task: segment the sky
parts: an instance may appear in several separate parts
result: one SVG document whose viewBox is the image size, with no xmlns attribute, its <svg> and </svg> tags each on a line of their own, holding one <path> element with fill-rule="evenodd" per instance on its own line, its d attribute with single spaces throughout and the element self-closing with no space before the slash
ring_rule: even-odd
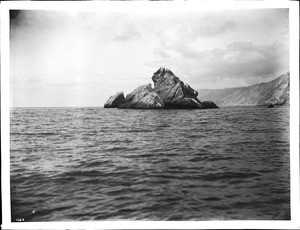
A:
<svg viewBox="0 0 300 230">
<path fill-rule="evenodd" d="M 237 10 L 221 10 L 194 12 L 169 12 L 159 13 L 154 11 L 129 13 L 109 11 L 95 11 L 91 12 L 77 11 L 24 10 L 12 16 L 10 26 L 10 36 L 11 106 L 33 107 L 88 106 L 102 106 L 109 97 L 119 91 L 123 91 L 126 95 L 140 85 L 152 83 L 151 78 L 154 72 L 161 67 L 165 67 L 171 70 L 175 75 L 195 89 L 212 89 L 244 86 L 269 81 L 289 71 L 289 9 L 239 9 Z"/>
</svg>

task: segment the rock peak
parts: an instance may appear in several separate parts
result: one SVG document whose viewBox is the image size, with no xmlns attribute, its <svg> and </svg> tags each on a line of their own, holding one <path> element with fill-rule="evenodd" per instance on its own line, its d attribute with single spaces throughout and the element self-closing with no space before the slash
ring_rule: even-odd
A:
<svg viewBox="0 0 300 230">
<path fill-rule="evenodd" d="M 164 67 L 160 67 L 154 74 L 155 75 L 163 75 L 167 73 L 171 75 L 174 75 L 172 71 Z"/>
<path fill-rule="evenodd" d="M 172 71 L 166 68 L 162 67 L 160 67 L 157 71 L 153 73 L 152 79 L 154 83 L 160 78 L 164 77 L 164 78 L 169 76 L 170 77 L 175 78 L 173 77 L 177 78 Z"/>
</svg>

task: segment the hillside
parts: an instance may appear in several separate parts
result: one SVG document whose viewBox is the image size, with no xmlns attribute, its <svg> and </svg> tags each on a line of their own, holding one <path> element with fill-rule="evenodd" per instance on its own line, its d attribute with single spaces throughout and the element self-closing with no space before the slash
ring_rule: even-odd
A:
<svg viewBox="0 0 300 230">
<path fill-rule="evenodd" d="M 217 105 L 222 107 L 227 106 L 248 106 L 267 105 L 271 104 L 278 105 L 289 104 L 290 78 L 290 73 L 288 72 L 269 82 L 257 84 L 246 87 L 229 88 L 221 89 L 202 89 L 198 90 L 198 97 L 201 101 L 210 100 L 214 101 Z"/>
</svg>

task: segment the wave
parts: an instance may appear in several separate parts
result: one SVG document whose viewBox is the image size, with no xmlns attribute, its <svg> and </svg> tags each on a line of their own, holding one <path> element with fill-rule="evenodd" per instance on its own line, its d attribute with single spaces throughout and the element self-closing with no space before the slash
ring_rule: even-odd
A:
<svg viewBox="0 0 300 230">
<path fill-rule="evenodd" d="M 143 111 L 104 110 L 99 108 L 37 109 L 27 108 L 13 111 L 10 128 L 11 190 L 11 199 L 12 221 L 24 217 L 26 221 L 137 220 L 200 220 L 223 219 L 227 220 L 260 219 L 270 220 L 277 219 L 290 219 L 289 118 L 287 110 L 275 108 L 271 110 L 256 108 L 221 108 L 217 111 L 179 111 L 175 110 Z"/>
</svg>

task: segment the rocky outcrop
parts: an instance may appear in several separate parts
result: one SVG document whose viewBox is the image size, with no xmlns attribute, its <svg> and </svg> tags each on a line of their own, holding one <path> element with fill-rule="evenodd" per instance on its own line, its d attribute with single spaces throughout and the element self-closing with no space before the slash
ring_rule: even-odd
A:
<svg viewBox="0 0 300 230">
<path fill-rule="evenodd" d="M 124 94 L 123 92 L 117 92 L 117 93 L 109 98 L 104 105 L 104 108 L 117 108 L 121 105 L 125 103 L 125 99 Z"/>
<path fill-rule="evenodd" d="M 118 107 L 121 108 L 142 109 L 159 109 L 164 107 L 164 103 L 163 102 L 159 96 L 154 90 L 151 86 L 151 84 L 147 84 L 149 85 L 144 85 L 137 88 L 131 93 L 126 96 L 125 103 L 124 103 Z"/>
<path fill-rule="evenodd" d="M 198 97 L 204 100 L 212 100 L 217 103 L 219 107 L 234 106 L 267 106 L 271 104 L 274 105 L 289 105 L 290 78 L 290 73 L 288 72 L 284 74 L 269 82 L 257 84 L 246 87 L 242 87 L 219 89 L 210 90 L 212 89 L 206 89 L 198 90 Z"/>
<path fill-rule="evenodd" d="M 158 71 L 156 71 L 152 77 L 154 84 L 154 89 L 162 99 L 165 105 L 165 108 L 188 109 L 196 109 L 203 108 L 202 104 L 197 97 L 198 93 L 187 84 L 183 83 L 178 77 L 174 75 L 172 71 L 161 67 Z"/>
<path fill-rule="evenodd" d="M 201 103 L 204 109 L 211 108 L 219 108 L 214 102 L 210 101 L 202 101 Z"/>
<path fill-rule="evenodd" d="M 173 72 L 165 68 L 161 68 L 153 74 L 152 79 L 154 83 L 154 88 L 151 87 L 151 84 L 140 86 L 130 93 L 124 99 L 124 94 L 117 93 L 117 94 L 109 98 L 107 102 L 105 103 L 104 108 L 137 109 L 197 109 L 218 108 L 214 102 L 208 101 L 201 103 L 201 101 L 197 98 L 198 92 L 180 80 Z"/>
</svg>

